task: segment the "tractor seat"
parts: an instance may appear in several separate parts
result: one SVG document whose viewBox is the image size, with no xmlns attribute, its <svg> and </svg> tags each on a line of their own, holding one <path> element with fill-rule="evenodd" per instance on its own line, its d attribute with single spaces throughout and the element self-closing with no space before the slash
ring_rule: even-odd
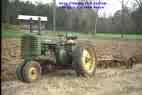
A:
<svg viewBox="0 0 142 95">
<path fill-rule="evenodd" d="M 69 36 L 65 38 L 68 40 L 76 40 L 77 38 L 77 36 Z"/>
<path fill-rule="evenodd" d="M 77 36 L 67 36 L 66 39 L 66 43 L 69 44 L 75 44 L 77 42 L 75 41 L 77 38 Z"/>
</svg>

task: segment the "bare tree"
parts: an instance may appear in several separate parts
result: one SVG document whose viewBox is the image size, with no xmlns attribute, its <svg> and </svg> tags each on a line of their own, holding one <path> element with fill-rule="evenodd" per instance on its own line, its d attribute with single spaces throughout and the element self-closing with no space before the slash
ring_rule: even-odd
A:
<svg viewBox="0 0 142 95">
<path fill-rule="evenodd" d="M 98 18 L 98 13 L 99 9 L 95 9 L 95 11 L 92 7 L 91 11 L 92 10 L 91 12 L 95 12 L 93 13 L 97 15 L 93 17 L 95 17 L 95 23 L 91 23 L 91 28 L 90 26 L 91 30 L 90 28 L 92 34 L 95 36 L 97 31 L 96 32 L 97 28 L 97 24 Z M 77 1 L 86 2 L 95 2 L 97 0 L 79 0 Z M 92 18 L 91 18 L 92 20 L 94 19 Z M 100 0 L 99 1 L 100 3 Z M 92 16 L 93 16 L 93 15 L 92 14 Z"/>
<path fill-rule="evenodd" d="M 140 0 L 135 0 L 135 1 L 138 5 L 141 9 L 142 7 L 142 1 Z"/>
<path fill-rule="evenodd" d="M 53 32 L 56 32 L 56 0 L 53 0 Z"/>
<path fill-rule="evenodd" d="M 123 32 L 124 29 L 122 27 L 124 27 L 124 22 L 125 24 L 124 19 L 124 12 L 125 8 L 129 1 L 130 0 L 128 0 L 125 2 L 124 0 L 120 0 L 121 5 L 121 38 L 125 37 L 124 36 L 124 32 L 123 34 L 124 30 Z"/>
</svg>

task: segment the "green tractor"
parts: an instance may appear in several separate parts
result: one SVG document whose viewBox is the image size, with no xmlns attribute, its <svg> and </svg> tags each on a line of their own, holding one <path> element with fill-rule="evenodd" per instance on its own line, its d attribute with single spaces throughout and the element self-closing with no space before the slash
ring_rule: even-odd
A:
<svg viewBox="0 0 142 95">
<path fill-rule="evenodd" d="M 49 40 L 48 35 L 47 37 L 43 37 L 43 35 L 39 35 L 35 33 L 28 33 L 24 35 L 23 36 L 21 42 L 21 55 L 24 60 L 24 62 L 18 65 L 16 70 L 17 78 L 25 82 L 33 82 L 41 78 L 42 72 L 43 69 L 47 69 L 49 68 L 45 68 L 43 64 L 41 64 L 39 60 L 50 60 L 54 61 L 50 64 L 57 66 L 63 67 L 64 69 L 69 68 L 70 68 L 75 70 L 77 75 L 80 76 L 89 77 L 95 74 L 97 61 L 95 51 L 95 47 L 91 44 L 87 42 L 81 41 L 78 40 L 76 36 L 70 35 L 63 36 L 53 40 Z"/>
</svg>

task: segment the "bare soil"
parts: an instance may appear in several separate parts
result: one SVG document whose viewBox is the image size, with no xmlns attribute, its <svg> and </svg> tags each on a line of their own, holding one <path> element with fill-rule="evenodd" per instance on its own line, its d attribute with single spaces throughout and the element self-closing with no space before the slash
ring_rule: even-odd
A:
<svg viewBox="0 0 142 95">
<path fill-rule="evenodd" d="M 2 39 L 2 54 L 1 59 L 2 57 L 1 69 L 2 91 L 2 95 L 55 95 L 142 95 L 142 63 L 142 41 L 138 40 L 95 40 L 90 42 L 95 45 L 96 49 L 96 52 L 99 63 L 101 63 L 101 62 L 106 64 L 108 60 L 111 59 L 118 58 L 126 60 L 132 57 L 133 58 L 135 59 L 135 63 L 139 63 L 141 64 L 137 64 L 131 69 L 125 69 L 122 67 L 102 69 L 101 68 L 97 69 L 96 75 L 94 77 L 90 78 L 85 78 L 77 77 L 74 71 L 68 71 L 64 70 L 47 74 L 43 76 L 41 80 L 40 80 L 35 83 L 28 84 L 17 80 L 16 77 L 15 73 L 16 69 L 16 65 L 22 63 L 23 61 L 20 56 L 20 40 L 15 39 L 11 39 L 5 38 L 6 39 Z M 109 61 L 108 64 L 110 64 Z"/>
<path fill-rule="evenodd" d="M 24 83 L 20 81 L 17 80 L 9 81 L 2 82 L 2 95 L 142 95 L 142 64 L 138 64 L 134 66 L 133 69 L 112 68 L 104 69 L 98 69 L 95 76 L 91 78 L 85 78 L 77 77 L 75 73 L 72 71 L 60 71 L 48 74 L 49 75 L 44 75 L 41 80 L 37 81 L 38 82 L 27 84 L 29 83 Z"/>
</svg>

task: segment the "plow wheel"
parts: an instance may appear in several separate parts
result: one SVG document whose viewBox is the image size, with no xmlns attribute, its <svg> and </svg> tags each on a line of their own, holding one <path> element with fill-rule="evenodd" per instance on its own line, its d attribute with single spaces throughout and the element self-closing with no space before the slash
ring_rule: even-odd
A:
<svg viewBox="0 0 142 95">
<path fill-rule="evenodd" d="M 22 71 L 23 79 L 25 82 L 33 82 L 39 79 L 40 79 L 41 75 L 41 68 L 40 64 L 34 61 L 29 62 L 31 63 L 26 63 L 24 66 Z"/>
<path fill-rule="evenodd" d="M 94 75 L 96 70 L 96 63 L 97 63 L 95 51 L 94 46 L 93 46 L 89 44 L 82 44 L 80 45 L 74 50 L 73 55 L 73 66 L 77 74 L 77 75 L 87 77 Z"/>
</svg>

